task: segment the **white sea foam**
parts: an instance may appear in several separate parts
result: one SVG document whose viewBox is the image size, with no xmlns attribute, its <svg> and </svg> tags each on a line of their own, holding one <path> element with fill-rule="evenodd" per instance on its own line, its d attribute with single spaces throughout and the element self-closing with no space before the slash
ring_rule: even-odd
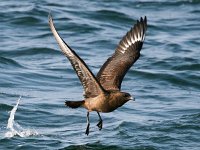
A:
<svg viewBox="0 0 200 150">
<path fill-rule="evenodd" d="M 10 113 L 10 116 L 8 120 L 7 128 L 7 132 L 5 133 L 5 137 L 8 138 L 10 138 L 16 135 L 20 136 L 21 137 L 27 137 L 33 135 L 38 135 L 38 132 L 34 130 L 26 129 L 22 128 L 19 124 L 14 121 L 15 114 L 17 110 L 19 103 L 21 99 L 21 95 L 17 101 L 17 103 L 13 108 Z"/>
</svg>

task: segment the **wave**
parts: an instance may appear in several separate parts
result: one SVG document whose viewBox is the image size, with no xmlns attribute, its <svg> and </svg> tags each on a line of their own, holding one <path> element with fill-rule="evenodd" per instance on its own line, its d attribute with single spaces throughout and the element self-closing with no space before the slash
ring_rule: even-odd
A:
<svg viewBox="0 0 200 150">
<path fill-rule="evenodd" d="M 27 26 L 35 24 L 39 24 L 41 21 L 39 18 L 31 16 L 22 16 L 24 17 L 19 17 L 11 20 L 10 22 L 13 24 L 18 25 L 23 25 Z"/>
<path fill-rule="evenodd" d="M 96 10 L 96 11 L 93 15 L 93 16 L 95 19 L 98 15 L 98 20 L 108 20 L 114 22 L 120 23 L 121 22 L 128 22 L 133 23 L 134 21 L 134 20 L 124 13 L 119 11 L 111 10 L 102 9 L 100 10 Z"/>
<path fill-rule="evenodd" d="M 199 88 L 200 86 L 200 84 L 198 82 L 194 82 L 193 79 L 198 79 L 198 75 L 196 74 L 190 74 L 188 75 L 187 73 L 176 71 L 161 71 L 163 70 L 157 71 L 149 71 L 140 69 L 140 70 L 129 71 L 131 72 L 131 74 L 139 76 L 137 77 L 142 77 L 143 81 L 145 79 L 143 78 L 156 80 L 162 82 L 167 82 L 176 85 L 187 86 L 188 88 L 188 86 L 196 88 Z M 128 80 L 130 80 L 130 77 L 128 77 Z"/>
<path fill-rule="evenodd" d="M 100 150 L 104 149 L 115 150 L 135 150 L 132 148 L 123 148 L 122 146 L 112 145 L 106 145 L 96 142 L 98 143 L 91 143 L 90 145 L 90 143 L 82 145 L 73 145 L 58 149 L 61 150 L 67 150 L 82 149 L 91 149 Z M 144 147 L 140 147 L 141 149 L 145 149 L 143 148 L 147 149 Z M 149 150 L 151 150 L 150 148 Z"/>
<path fill-rule="evenodd" d="M 20 56 L 27 56 L 42 55 L 52 55 L 50 54 L 56 55 L 62 53 L 59 51 L 55 50 L 51 48 L 41 47 L 35 47 L 33 48 L 23 48 L 20 50 L 15 50 L 5 51 L 1 51 L 1 53 L 2 55 L 15 56 L 15 57 Z M 6 62 L 6 58 L 2 57 L 2 58 L 0 57 L 0 61 L 1 61 L 1 58 L 3 62 L 3 60 L 4 58 Z"/>
<path fill-rule="evenodd" d="M 0 56 L 0 68 L 4 68 L 8 69 L 9 68 L 14 68 L 12 67 L 17 68 L 15 67 L 20 68 L 25 68 L 25 67 L 21 65 L 21 64 L 14 60 L 10 58 Z"/>
<path fill-rule="evenodd" d="M 12 106 L 5 104 L 0 104 L 1 111 L 3 111 L 7 110 L 12 109 Z M 2 94 L 1 92 L 0 94 Z M 4 93 L 3 92 L 3 94 L 4 94 Z"/>
</svg>

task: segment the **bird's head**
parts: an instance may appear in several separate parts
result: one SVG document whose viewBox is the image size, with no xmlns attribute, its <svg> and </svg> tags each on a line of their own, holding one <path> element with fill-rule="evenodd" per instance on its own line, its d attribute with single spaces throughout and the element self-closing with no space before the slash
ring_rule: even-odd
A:
<svg viewBox="0 0 200 150">
<path fill-rule="evenodd" d="M 116 92 L 112 92 L 110 96 L 110 105 L 113 106 L 114 109 L 113 110 L 119 107 L 120 107 L 130 100 L 134 100 L 134 99 L 129 93 L 117 91 Z"/>
<path fill-rule="evenodd" d="M 134 102 L 134 98 L 128 93 L 124 92 L 120 92 L 117 94 L 119 94 L 116 101 L 115 102 L 117 103 L 118 107 L 120 107 L 124 104 L 130 100 L 133 100 Z"/>
<path fill-rule="evenodd" d="M 133 100 L 134 102 L 135 98 L 130 95 L 129 93 L 123 92 L 122 93 L 123 99 L 126 101 Z"/>
</svg>

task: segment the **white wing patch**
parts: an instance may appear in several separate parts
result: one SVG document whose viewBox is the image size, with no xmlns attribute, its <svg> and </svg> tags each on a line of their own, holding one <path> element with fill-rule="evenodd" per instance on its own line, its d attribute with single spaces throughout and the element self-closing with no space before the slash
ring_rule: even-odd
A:
<svg viewBox="0 0 200 150">
<path fill-rule="evenodd" d="M 132 29 L 128 32 L 127 33 L 120 42 L 118 46 L 118 50 L 122 53 L 124 54 L 129 47 L 137 42 L 143 42 L 145 38 L 145 32 L 146 28 L 140 23 L 144 21 L 143 20 L 140 22 L 138 22 L 138 24 L 131 28 Z"/>
</svg>

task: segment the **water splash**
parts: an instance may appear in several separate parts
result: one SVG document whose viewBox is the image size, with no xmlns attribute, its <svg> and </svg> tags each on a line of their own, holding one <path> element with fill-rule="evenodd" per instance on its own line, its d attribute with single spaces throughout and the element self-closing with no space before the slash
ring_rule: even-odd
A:
<svg viewBox="0 0 200 150">
<path fill-rule="evenodd" d="M 33 135 L 38 135 L 38 132 L 34 130 L 26 129 L 22 128 L 19 124 L 14 121 L 15 114 L 17 110 L 19 103 L 21 99 L 21 95 L 17 101 L 17 103 L 13 108 L 10 113 L 10 116 L 8 120 L 7 129 L 8 130 L 5 134 L 5 135 L 6 138 L 10 138 L 16 135 L 20 136 L 21 137 L 27 137 Z"/>
</svg>

